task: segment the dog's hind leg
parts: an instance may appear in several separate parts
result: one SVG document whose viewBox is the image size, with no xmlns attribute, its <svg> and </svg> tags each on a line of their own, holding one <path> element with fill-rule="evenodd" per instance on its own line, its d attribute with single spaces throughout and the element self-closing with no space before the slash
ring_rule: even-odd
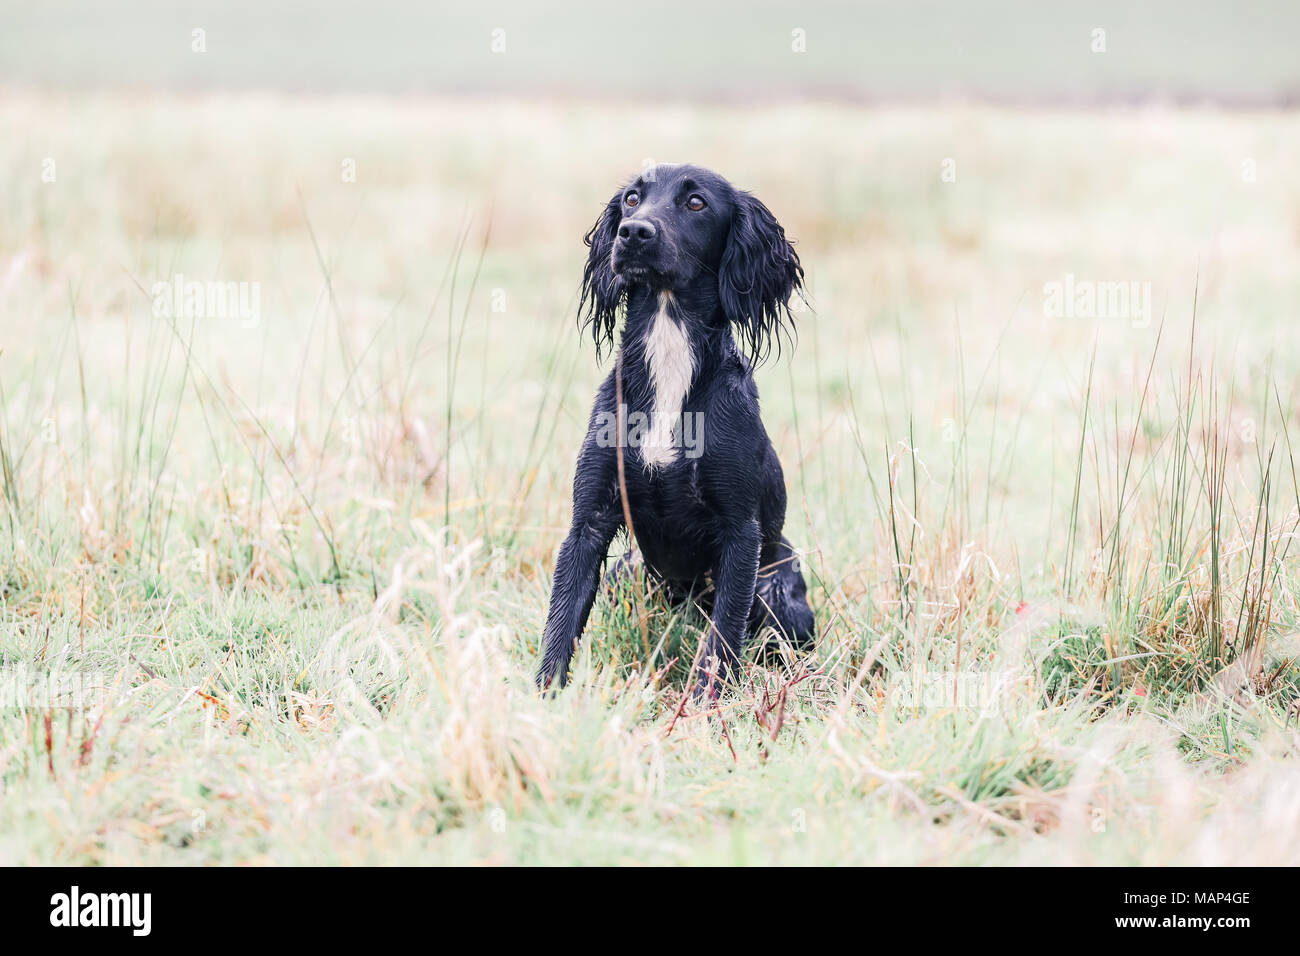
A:
<svg viewBox="0 0 1300 956">
<path fill-rule="evenodd" d="M 782 467 L 769 442 L 762 469 L 767 479 L 760 505 L 760 517 L 763 528 L 763 543 L 754 601 L 749 620 L 750 637 L 769 627 L 775 632 L 775 639 L 769 642 L 764 651 L 779 650 L 783 644 L 797 652 L 811 651 L 815 644 L 815 620 L 807 599 L 807 590 L 798 555 L 782 533 L 786 509 L 786 494 Z"/>
<path fill-rule="evenodd" d="M 815 646 L 815 619 L 807 599 L 807 590 L 799 558 L 789 541 L 783 535 L 779 541 L 765 545 L 761 556 L 754 601 L 749 622 L 750 635 L 755 635 L 769 627 L 775 631 L 774 639 L 764 648 L 765 652 L 777 651 L 783 643 L 799 653 L 811 652 Z"/>
</svg>

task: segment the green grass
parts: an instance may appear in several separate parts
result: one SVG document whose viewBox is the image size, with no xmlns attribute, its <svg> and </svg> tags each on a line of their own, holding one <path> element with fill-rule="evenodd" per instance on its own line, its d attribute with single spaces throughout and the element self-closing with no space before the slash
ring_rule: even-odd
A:
<svg viewBox="0 0 1300 956">
<path fill-rule="evenodd" d="M 0 550 L 0 663 L 9 694 L 0 710 L 0 861 L 30 863 L 1296 863 L 1300 844 L 1286 829 L 1260 837 L 1260 820 L 1289 819 L 1300 800 L 1297 748 L 1297 374 L 1290 313 L 1300 291 L 1300 191 L 1284 173 L 1300 139 L 1291 114 L 858 109 L 843 107 L 618 109 L 577 104 L 251 98 L 72 99 L 11 94 L 0 100 L 0 125 L 31 131 L 0 146 L 0 171 L 12 184 L 0 222 Z M 683 697 L 704 618 L 632 585 L 598 601 L 564 693 L 541 700 L 531 682 L 577 449 L 600 368 L 573 321 L 583 231 L 642 154 L 707 162 L 761 195 L 800 243 L 816 312 L 802 315 L 798 349 L 759 371 L 765 419 L 788 476 L 788 534 L 801 551 L 821 636 L 811 668 L 750 665 L 738 689 L 710 711 Z M 147 290 L 174 276 L 260 283 L 261 322 L 156 318 Z M 1152 322 L 1047 318 L 1042 286 L 1063 276 L 1153 284 Z M 32 684 L 49 672 L 98 682 L 78 705 L 43 698 Z M 957 182 L 940 179 L 943 159 L 956 158 Z M 356 159 L 357 183 L 340 181 L 345 159 Z"/>
</svg>

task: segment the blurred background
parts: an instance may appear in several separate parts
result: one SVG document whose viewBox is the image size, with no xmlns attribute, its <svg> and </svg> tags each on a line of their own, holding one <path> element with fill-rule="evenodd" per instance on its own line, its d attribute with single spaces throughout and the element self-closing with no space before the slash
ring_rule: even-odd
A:
<svg viewBox="0 0 1300 956">
<path fill-rule="evenodd" d="M 38 4 L 5 2 L 0 60 L 6 82 L 63 89 L 279 90 L 302 93 L 505 93 L 535 97 L 664 97 L 761 103 L 774 98 L 916 101 L 952 96 L 1022 104 L 1166 102 L 1269 106 L 1292 104 L 1300 94 L 1300 71 L 1294 53 L 1300 10 L 1285 0 L 1237 3 L 1165 0 L 1038 3 L 1028 0 L 882 2 L 875 0 L 700 2 L 669 0 L 624 11 L 594 0 L 403 3 L 393 0 L 262 3 L 255 0 L 134 0 L 110 5 L 91 0 L 52 0 Z M 211 43 L 203 59 L 195 59 L 184 39 L 195 27 L 207 29 Z M 1107 31 L 1104 61 L 1090 56 L 1096 28 Z M 792 30 L 805 31 L 807 56 L 791 57 Z M 496 28 L 506 32 L 495 53 L 488 41 Z"/>
</svg>

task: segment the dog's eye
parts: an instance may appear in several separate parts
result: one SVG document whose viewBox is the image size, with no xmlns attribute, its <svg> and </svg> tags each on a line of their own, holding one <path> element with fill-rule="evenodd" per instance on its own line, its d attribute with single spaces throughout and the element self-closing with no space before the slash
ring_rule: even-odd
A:
<svg viewBox="0 0 1300 956">
<path fill-rule="evenodd" d="M 625 204 L 629 207 L 634 207 L 638 205 L 640 200 L 639 193 L 634 190 L 626 194 L 625 199 Z"/>
<path fill-rule="evenodd" d="M 686 204 L 688 209 L 692 211 L 700 211 L 706 208 L 706 202 L 699 194 L 692 194 L 688 199 Z"/>
</svg>

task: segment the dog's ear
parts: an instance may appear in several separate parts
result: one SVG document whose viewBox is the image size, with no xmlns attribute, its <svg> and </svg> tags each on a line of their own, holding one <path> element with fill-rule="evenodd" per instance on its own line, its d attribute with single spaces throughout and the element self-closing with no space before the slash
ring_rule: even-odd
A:
<svg viewBox="0 0 1300 956">
<path fill-rule="evenodd" d="M 737 194 L 728 241 L 719 268 L 719 294 L 724 316 L 736 326 L 741 345 L 757 365 L 765 359 L 775 339 L 779 355 L 781 334 L 793 332 L 794 320 L 788 303 L 793 294 L 802 295 L 804 273 L 797 255 L 783 228 L 764 204 L 750 194 L 741 192 Z"/>
<path fill-rule="evenodd" d="M 579 317 L 582 324 L 591 326 L 593 339 L 599 356 L 603 346 L 612 346 L 614 337 L 618 307 L 625 291 L 622 279 L 612 272 L 612 256 L 613 246 L 622 216 L 622 191 L 620 190 L 608 203 L 595 223 L 583 238 L 590 251 L 584 269 L 579 305 Z"/>
</svg>

